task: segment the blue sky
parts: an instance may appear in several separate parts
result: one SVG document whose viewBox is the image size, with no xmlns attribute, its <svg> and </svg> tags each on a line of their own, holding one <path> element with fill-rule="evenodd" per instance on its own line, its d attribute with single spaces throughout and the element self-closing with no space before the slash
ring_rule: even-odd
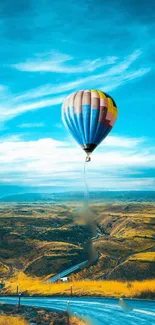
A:
<svg viewBox="0 0 155 325">
<path fill-rule="evenodd" d="M 1 40 L 0 61 L 1 70 L 0 89 L 1 100 L 0 107 L 0 187 L 34 187 L 41 188 L 48 187 L 53 187 L 59 190 L 64 189 L 80 189 L 83 183 L 82 173 L 84 154 L 64 128 L 61 119 L 61 106 L 65 97 L 72 92 L 79 89 L 100 89 L 109 93 L 116 101 L 119 113 L 117 121 L 110 135 L 93 153 L 92 162 L 88 167 L 88 181 L 91 189 L 131 189 L 154 190 L 155 186 L 154 178 L 155 174 L 155 132 L 154 123 L 155 119 L 154 96 L 155 72 L 154 66 L 155 48 L 155 21 L 154 17 L 155 5 L 153 0 L 149 1 L 149 5 L 143 1 L 124 0 L 107 2 L 95 0 L 62 1 L 38 0 L 17 1 L 1 0 L 0 5 L 0 36 Z"/>
</svg>

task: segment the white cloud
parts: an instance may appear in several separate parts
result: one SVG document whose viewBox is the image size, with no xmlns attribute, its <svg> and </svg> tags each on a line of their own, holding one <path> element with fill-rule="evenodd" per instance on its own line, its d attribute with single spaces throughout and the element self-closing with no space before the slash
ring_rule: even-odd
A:
<svg viewBox="0 0 155 325">
<path fill-rule="evenodd" d="M 119 177 L 116 179 L 113 177 L 107 180 L 103 178 L 102 180 L 103 181 L 99 183 L 94 181 L 93 186 L 90 188 L 95 189 L 97 189 L 96 188 L 101 190 L 102 189 L 103 191 L 103 187 L 104 185 L 104 189 L 109 190 L 154 190 L 155 183 L 155 179 L 153 178 L 129 178 Z"/>
<path fill-rule="evenodd" d="M 63 186 L 67 184 L 71 187 L 80 188 L 83 186 L 83 167 L 85 154 L 78 145 L 67 142 L 66 143 L 47 138 L 28 142 L 13 138 L 7 139 L 0 142 L 0 181 L 12 184 L 35 186 L 51 186 L 52 183 L 55 186 Z M 151 189 L 154 183 L 154 179 L 143 177 L 142 169 L 151 168 L 155 169 L 155 151 L 150 153 L 148 147 L 146 152 L 141 146 L 142 142 L 144 146 L 144 139 L 136 139 L 113 136 L 109 136 L 106 142 L 106 146 L 102 145 L 92 154 L 92 162 L 87 165 L 87 177 L 90 188 L 127 189 L 134 189 L 147 188 Z"/>
<path fill-rule="evenodd" d="M 72 63 L 75 60 L 69 55 L 53 52 L 52 52 L 40 57 L 37 56 L 35 59 L 26 61 L 26 62 L 14 64 L 11 66 L 21 71 L 36 72 L 46 72 L 67 73 L 79 73 L 92 72 L 101 67 L 107 65 L 115 63 L 117 59 L 117 57 L 108 57 L 104 59 L 99 58 L 92 61 L 88 60 L 83 61 L 78 64 Z"/>
<path fill-rule="evenodd" d="M 115 136 L 111 136 L 107 137 L 104 141 L 104 146 L 120 147 L 127 148 L 132 148 L 140 144 L 145 141 L 145 138 L 132 138 Z"/>
</svg>

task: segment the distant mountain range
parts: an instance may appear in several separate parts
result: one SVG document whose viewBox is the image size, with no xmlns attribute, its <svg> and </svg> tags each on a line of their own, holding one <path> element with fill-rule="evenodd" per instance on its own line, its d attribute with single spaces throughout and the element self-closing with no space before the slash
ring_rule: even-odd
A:
<svg viewBox="0 0 155 325">
<path fill-rule="evenodd" d="M 62 193 L 28 193 L 14 194 L 10 194 L 3 196 L 1 196 L 0 201 L 1 202 L 51 202 L 55 203 L 62 202 L 71 202 L 80 201 L 84 199 L 84 193 L 82 192 L 66 192 Z M 155 202 L 155 191 L 107 191 L 105 192 L 91 192 L 89 198 L 92 202 L 112 202 L 116 201 L 123 202 Z"/>
</svg>

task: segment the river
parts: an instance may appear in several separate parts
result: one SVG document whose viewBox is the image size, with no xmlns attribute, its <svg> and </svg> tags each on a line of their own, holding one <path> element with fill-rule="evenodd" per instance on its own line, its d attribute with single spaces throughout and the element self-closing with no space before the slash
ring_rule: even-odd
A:
<svg viewBox="0 0 155 325">
<path fill-rule="evenodd" d="M 21 297 L 21 304 L 29 306 L 33 306 L 51 309 L 61 311 L 67 310 L 68 302 L 69 300 L 69 308 L 72 313 L 76 313 L 84 316 L 90 319 L 92 325 L 151 325 L 155 325 L 155 301 L 139 300 L 125 300 L 129 305 L 134 308 L 132 312 L 126 313 L 123 310 L 119 305 L 117 299 L 99 298 L 83 298 L 85 297 L 77 298 L 72 298 L 74 297 L 67 298 L 27 297 Z M 0 303 L 4 302 L 8 304 L 17 304 L 19 298 L 13 297 L 0 297 Z"/>
</svg>

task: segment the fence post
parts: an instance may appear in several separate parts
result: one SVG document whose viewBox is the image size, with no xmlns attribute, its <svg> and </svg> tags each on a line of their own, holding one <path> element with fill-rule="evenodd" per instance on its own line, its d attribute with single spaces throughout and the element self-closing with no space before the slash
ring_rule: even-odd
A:
<svg viewBox="0 0 155 325">
<path fill-rule="evenodd" d="M 67 301 L 67 325 L 70 325 L 70 317 L 69 313 L 70 309 L 69 307 L 70 301 Z"/>
<path fill-rule="evenodd" d="M 23 293 L 19 292 L 18 297 L 18 309 L 20 309 L 21 303 L 21 294 Z"/>
<path fill-rule="evenodd" d="M 70 321 L 69 312 L 68 314 L 68 324 L 66 325 L 70 325 Z"/>
</svg>

